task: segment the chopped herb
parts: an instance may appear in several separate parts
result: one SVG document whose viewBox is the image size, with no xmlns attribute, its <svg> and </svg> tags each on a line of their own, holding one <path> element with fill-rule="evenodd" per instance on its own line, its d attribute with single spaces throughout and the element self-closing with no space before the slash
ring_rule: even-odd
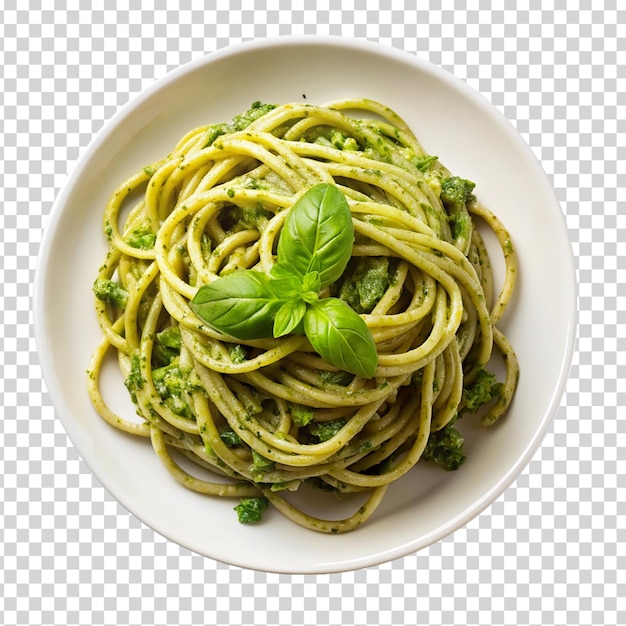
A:
<svg viewBox="0 0 626 626">
<path fill-rule="evenodd" d="M 124 383 L 130 394 L 134 405 L 138 402 L 136 394 L 138 390 L 142 389 L 145 382 L 141 373 L 141 362 L 138 354 L 133 354 L 131 358 L 131 367 L 128 375 L 124 382 Z"/>
<path fill-rule="evenodd" d="M 145 227 L 133 230 L 127 239 L 127 242 L 131 247 L 139 249 L 153 249 L 156 241 L 156 234 L 153 233 L 151 229 Z"/>
<path fill-rule="evenodd" d="M 342 150 L 356 151 L 360 148 L 357 142 L 354 138 L 349 136 L 345 133 L 338 130 L 334 130 L 330 138 L 330 143 L 336 148 Z"/>
<path fill-rule="evenodd" d="M 415 165 L 420 171 L 425 173 L 429 169 L 432 164 L 438 160 L 438 156 L 425 156 L 421 157 L 417 157 L 412 161 Z"/>
<path fill-rule="evenodd" d="M 182 344 L 181 334 L 179 326 L 172 325 L 157 334 L 156 338 L 158 343 L 166 347 L 180 351 Z"/>
<path fill-rule="evenodd" d="M 338 419 L 332 421 L 315 423 L 314 425 L 310 426 L 310 430 L 311 434 L 318 438 L 319 442 L 323 442 L 328 440 L 335 436 L 346 424 L 346 420 L 342 419 Z"/>
<path fill-rule="evenodd" d="M 257 229 L 273 217 L 272 213 L 265 209 L 260 205 L 255 206 L 229 206 L 225 215 L 222 219 L 222 225 L 225 230 L 229 232 L 233 232 L 244 229 Z"/>
<path fill-rule="evenodd" d="M 463 179 L 457 176 L 442 179 L 441 186 L 441 198 L 444 205 L 453 207 L 464 206 L 475 198 L 473 194 L 475 183 L 466 179 Z"/>
<path fill-rule="evenodd" d="M 346 277 L 340 288 L 339 297 L 358 313 L 370 313 L 389 287 L 391 279 L 391 274 L 389 270 L 389 259 L 385 257 L 361 257 L 350 262 L 346 273 Z"/>
<path fill-rule="evenodd" d="M 465 403 L 465 408 L 472 413 L 477 411 L 480 406 L 499 396 L 503 385 L 496 381 L 496 376 L 484 368 L 481 368 L 473 382 L 463 390 L 463 399 Z"/>
<path fill-rule="evenodd" d="M 356 139 L 345 132 L 329 126 L 323 125 L 319 125 L 309 130 L 302 139 L 310 143 L 314 143 L 320 145 L 330 148 L 353 151 L 359 150 L 359 145 Z"/>
<path fill-rule="evenodd" d="M 223 135 L 243 130 L 249 126 L 252 122 L 261 117 L 276 107 L 272 104 L 266 104 L 256 101 L 251 106 L 246 112 L 236 115 L 231 121 L 212 125 L 208 129 L 204 148 L 213 144 L 217 138 Z"/>
<path fill-rule="evenodd" d="M 219 434 L 221 439 L 228 448 L 233 448 L 241 445 L 242 441 L 238 434 L 228 427 L 223 427 L 225 428 L 220 429 Z"/>
<path fill-rule="evenodd" d="M 182 343 L 179 326 L 169 326 L 164 330 L 156 334 L 156 340 L 153 347 L 152 362 L 156 368 L 162 367 L 170 364 L 180 353 Z"/>
<path fill-rule="evenodd" d="M 99 300 L 115 305 L 123 309 L 125 308 L 127 301 L 128 295 L 127 291 L 116 282 L 108 279 L 96 279 L 92 288 L 94 293 Z"/>
<path fill-rule="evenodd" d="M 450 423 L 442 429 L 430 434 L 426 447 L 422 456 L 424 460 L 433 462 L 450 471 L 458 469 L 462 463 L 466 460 L 466 454 L 462 449 L 464 441 L 458 430 L 454 427 L 453 423 Z"/>
<path fill-rule="evenodd" d="M 264 512 L 268 506 L 268 499 L 264 497 L 255 497 L 251 498 L 242 498 L 239 504 L 234 507 L 234 509 L 237 513 L 238 521 L 243 524 L 256 523 L 260 521 Z"/>
<path fill-rule="evenodd" d="M 452 236 L 456 239 L 462 237 L 467 237 L 469 232 L 470 222 L 469 217 L 463 214 L 455 214 L 448 217 Z"/>
<path fill-rule="evenodd" d="M 472 181 L 455 176 L 441 180 L 441 199 L 448 214 L 448 218 L 453 238 L 468 237 L 471 225 L 471 221 L 465 205 L 475 199 L 473 192 L 475 185 Z"/>
<path fill-rule="evenodd" d="M 246 349 L 240 344 L 232 344 L 228 346 L 228 351 L 230 359 L 233 364 L 239 364 L 245 362 L 247 359 Z"/>
<path fill-rule="evenodd" d="M 192 382 L 190 376 L 191 370 L 180 368 L 178 356 L 166 366 L 153 370 L 152 375 L 156 391 L 163 400 L 165 405 L 171 409 L 175 414 L 192 419 L 193 414 L 189 405 L 184 398 L 184 394 L 198 388 Z"/>
<path fill-rule="evenodd" d="M 251 472 L 257 477 L 260 477 L 265 472 L 274 468 L 275 462 L 265 457 L 253 449 L 251 449 L 252 457 L 253 462 L 250 468 Z"/>
<path fill-rule="evenodd" d="M 302 427 L 309 423 L 314 418 L 314 414 L 311 410 L 299 405 L 292 405 L 290 408 L 290 412 L 293 421 L 296 426 Z"/>
</svg>

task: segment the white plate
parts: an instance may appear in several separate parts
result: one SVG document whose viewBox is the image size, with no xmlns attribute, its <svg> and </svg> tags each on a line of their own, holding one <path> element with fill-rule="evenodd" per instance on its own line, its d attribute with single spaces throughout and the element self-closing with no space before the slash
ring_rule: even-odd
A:
<svg viewBox="0 0 626 626">
<path fill-rule="evenodd" d="M 481 512 L 510 485 L 537 449 L 560 402 L 572 358 L 576 322 L 576 299 L 573 258 L 562 213 L 538 161 L 511 125 L 480 95 L 444 71 L 410 55 L 367 42 L 333 38 L 288 37 L 249 43 L 219 51 L 175 70 L 120 110 L 102 129 L 80 159 L 54 204 L 41 248 L 35 288 L 35 328 L 44 376 L 51 398 L 74 445 L 101 483 L 132 513 L 162 535 L 194 551 L 223 562 L 254 569 L 292 573 L 333 572 L 371 566 L 415 552 L 455 531 Z M 239 525 L 231 501 L 202 496 L 177 485 L 161 465 L 147 440 L 132 438 L 110 428 L 94 411 L 86 394 L 85 369 L 100 334 L 92 308 L 91 286 L 106 249 L 101 228 L 103 206 L 118 182 L 167 152 L 186 131 L 202 124 L 228 120 L 256 100 L 279 103 L 304 100 L 318 104 L 348 96 L 374 98 L 394 108 L 409 124 L 428 151 L 437 155 L 453 173 L 475 181 L 477 196 L 504 220 L 516 243 L 521 272 L 517 295 L 501 326 L 516 347 L 522 371 L 517 395 L 508 415 L 496 427 L 486 430 L 464 417 L 468 461 L 455 473 L 434 468 L 418 468 L 391 487 L 381 507 L 365 525 L 348 534 L 331 536 L 305 530 L 270 510 L 260 525 Z M 133 414 L 133 409 L 120 383 L 114 405 Z"/>
</svg>

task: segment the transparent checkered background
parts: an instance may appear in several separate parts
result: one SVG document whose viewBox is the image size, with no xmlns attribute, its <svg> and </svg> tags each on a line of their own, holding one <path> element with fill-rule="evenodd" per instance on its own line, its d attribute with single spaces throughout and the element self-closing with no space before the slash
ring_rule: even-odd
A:
<svg viewBox="0 0 626 626">
<path fill-rule="evenodd" d="M 0 358 L 2 405 L 0 444 L 2 533 L 0 619 L 3 624 L 115 625 L 212 624 L 626 624 L 626 423 L 624 419 L 626 366 L 626 85 L 626 8 L 619 1 L 389 2 L 354 0 L 232 2 L 228 3 L 174 2 L 103 2 L 4 0 L 0 30 L 0 89 L 2 140 L 0 227 Z M 98 484 L 66 437 L 42 383 L 29 308 L 38 249 L 51 206 L 70 169 L 95 133 L 120 106 L 176 66 L 238 41 L 292 33 L 339 35 L 371 39 L 426 58 L 446 68 L 484 94 L 516 125 L 544 166 L 556 190 L 570 230 L 579 281 L 580 328 L 570 381 L 550 432 L 525 471 L 490 508 L 452 536 L 416 554 L 376 567 L 331 576 L 288 576 L 244 570 L 202 558 L 158 536 L 118 505 Z"/>
</svg>

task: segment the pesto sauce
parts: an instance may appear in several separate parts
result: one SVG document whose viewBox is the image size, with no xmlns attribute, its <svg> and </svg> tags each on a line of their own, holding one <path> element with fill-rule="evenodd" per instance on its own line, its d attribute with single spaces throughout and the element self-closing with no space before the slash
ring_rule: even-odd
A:
<svg viewBox="0 0 626 626">
<path fill-rule="evenodd" d="M 225 122 L 212 125 L 208 128 L 206 139 L 202 147 L 207 147 L 212 145 L 219 136 L 243 130 L 256 120 L 275 108 L 277 105 L 269 104 L 265 104 L 255 101 L 248 110 L 235 116 L 229 122 Z"/>
<path fill-rule="evenodd" d="M 388 289 L 394 272 L 390 271 L 389 259 L 385 257 L 363 257 L 351 261 L 344 280 L 339 291 L 339 297 L 346 302 L 358 313 L 370 313 Z"/>
<path fill-rule="evenodd" d="M 106 279 L 96 279 L 92 287 L 92 289 L 96 297 L 103 302 L 117 306 L 122 309 L 124 309 L 127 303 L 128 293 L 120 284 L 112 280 Z"/>
</svg>

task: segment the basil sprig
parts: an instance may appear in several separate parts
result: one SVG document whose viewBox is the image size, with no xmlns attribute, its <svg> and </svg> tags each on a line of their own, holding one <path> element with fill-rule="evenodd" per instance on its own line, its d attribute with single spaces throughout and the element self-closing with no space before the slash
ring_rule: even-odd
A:
<svg viewBox="0 0 626 626">
<path fill-rule="evenodd" d="M 354 234 L 350 210 L 345 196 L 336 186 L 324 183 L 310 188 L 291 207 L 280 234 L 277 247 L 277 259 L 270 275 L 254 270 L 242 270 L 222 277 L 200 288 L 190 303 L 192 310 L 205 322 L 216 330 L 242 340 L 279 337 L 289 334 L 305 334 L 313 347 L 327 362 L 345 371 L 367 378 L 374 377 L 377 368 L 378 358 L 375 342 L 364 320 L 345 302 L 335 297 L 319 298 L 319 292 L 339 279 L 351 257 Z"/>
</svg>

